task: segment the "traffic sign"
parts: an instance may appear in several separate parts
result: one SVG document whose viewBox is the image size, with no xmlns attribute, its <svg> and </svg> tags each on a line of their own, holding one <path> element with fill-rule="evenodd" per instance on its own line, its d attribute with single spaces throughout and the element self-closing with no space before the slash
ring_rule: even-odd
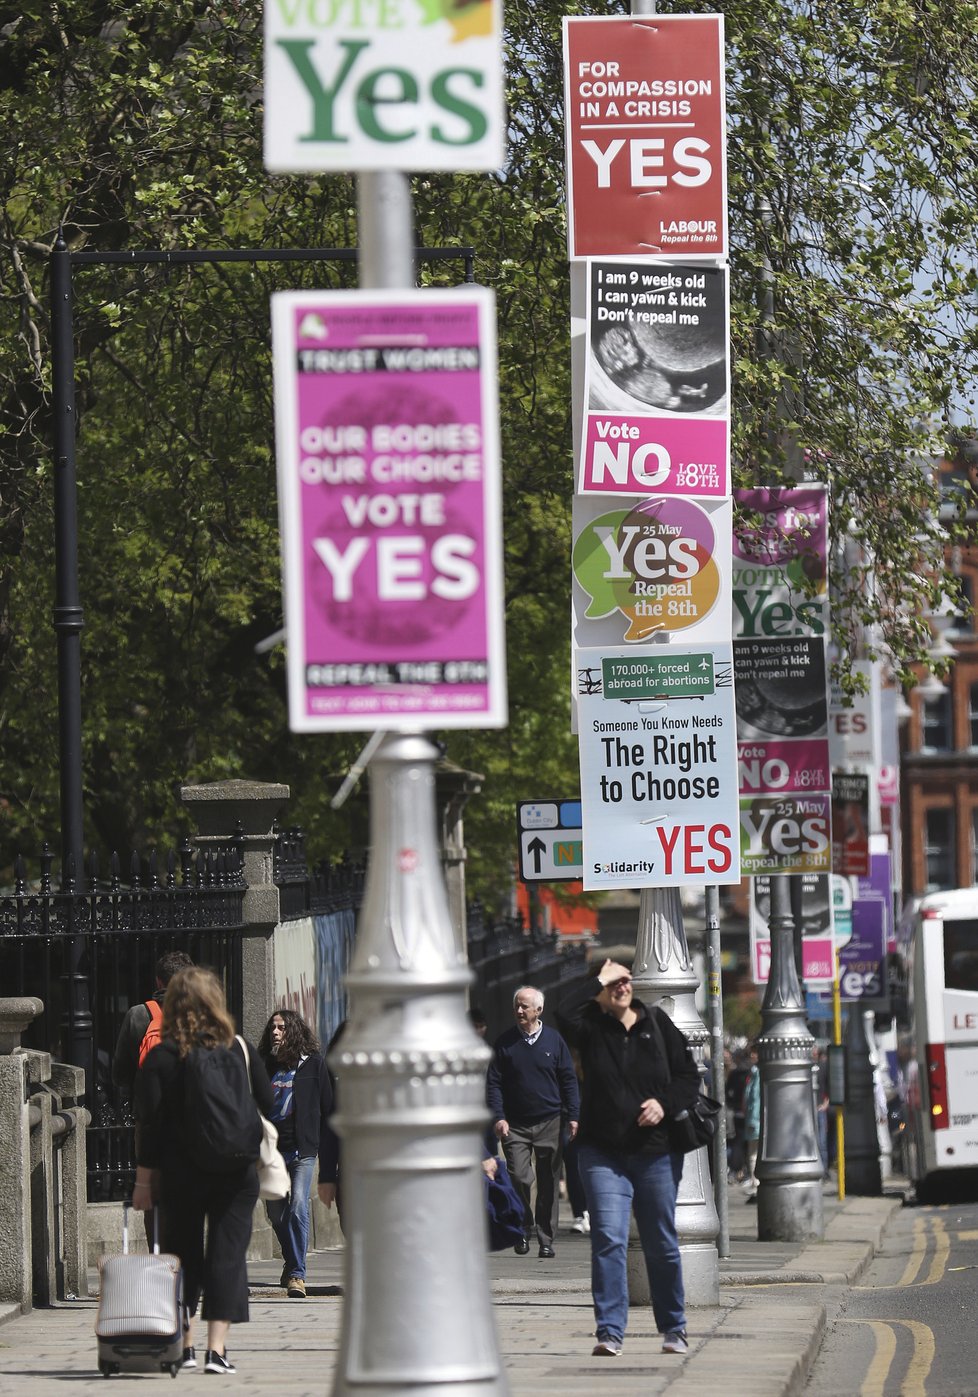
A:
<svg viewBox="0 0 978 1397">
<path fill-rule="evenodd" d="M 583 857 L 581 803 L 579 799 L 519 802 L 517 809 L 520 876 L 523 881 L 567 881 L 581 879 L 583 872 Z"/>
</svg>

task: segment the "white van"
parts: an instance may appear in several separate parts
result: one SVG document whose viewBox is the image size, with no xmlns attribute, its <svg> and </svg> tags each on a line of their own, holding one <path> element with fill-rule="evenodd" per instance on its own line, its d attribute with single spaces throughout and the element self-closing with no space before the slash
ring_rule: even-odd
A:
<svg viewBox="0 0 978 1397">
<path fill-rule="evenodd" d="M 938 1196 L 941 1180 L 950 1180 L 954 1171 L 978 1168 L 978 886 L 925 895 L 904 925 L 913 1052 L 907 1067 L 907 1122 L 905 1150 L 906 1168 L 921 1201 Z"/>
</svg>

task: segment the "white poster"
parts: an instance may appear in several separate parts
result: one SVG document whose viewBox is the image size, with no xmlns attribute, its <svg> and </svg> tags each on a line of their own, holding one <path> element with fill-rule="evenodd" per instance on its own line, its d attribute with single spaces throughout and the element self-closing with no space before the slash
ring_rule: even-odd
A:
<svg viewBox="0 0 978 1397">
<path fill-rule="evenodd" d="M 736 730 L 731 643 L 709 645 L 578 650 L 575 659 L 581 769 L 584 887 L 588 890 L 737 883 L 740 878 Z"/>
<path fill-rule="evenodd" d="M 505 140 L 502 77 L 501 0 L 388 0 L 375 4 L 303 3 L 299 0 L 266 0 L 264 11 L 264 164 L 270 171 L 495 170 L 504 164 Z"/>
</svg>

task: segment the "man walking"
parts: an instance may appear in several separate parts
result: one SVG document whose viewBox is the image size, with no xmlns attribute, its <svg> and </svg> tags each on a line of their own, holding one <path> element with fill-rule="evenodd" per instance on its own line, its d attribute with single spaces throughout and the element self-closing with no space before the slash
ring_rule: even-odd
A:
<svg viewBox="0 0 978 1397">
<path fill-rule="evenodd" d="M 112 1067 L 112 1078 L 118 1094 L 127 1104 L 131 1103 L 136 1073 L 147 1052 L 159 1042 L 159 1029 L 162 1017 L 162 1005 L 167 985 L 176 972 L 193 964 L 190 956 L 184 952 L 170 951 L 160 955 L 156 965 L 154 993 L 148 1000 L 132 1005 L 125 1015 L 117 1040 Z"/>
<path fill-rule="evenodd" d="M 501 1034 L 494 1044 L 494 1054 L 487 1074 L 487 1097 L 496 1136 L 501 1142 L 511 1176 L 524 1203 L 529 1234 L 535 1222 L 540 1258 L 553 1258 L 559 1206 L 558 1182 L 561 1169 L 564 1125 L 571 1141 L 577 1133 L 579 1114 L 579 1088 L 571 1054 L 559 1032 L 543 1025 L 544 994 L 533 986 L 522 986 L 513 997 L 516 1027 Z M 530 1245 L 527 1235 L 513 1249 L 524 1256 Z M 536 1184 L 536 1208 L 530 1206 L 534 1179 Z"/>
</svg>

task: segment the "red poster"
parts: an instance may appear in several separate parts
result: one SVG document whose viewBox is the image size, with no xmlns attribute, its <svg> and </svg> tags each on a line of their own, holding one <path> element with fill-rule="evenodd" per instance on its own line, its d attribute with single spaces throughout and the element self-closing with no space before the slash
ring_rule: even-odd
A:
<svg viewBox="0 0 978 1397">
<path fill-rule="evenodd" d="M 719 257 L 727 253 L 723 18 L 719 15 L 687 16 L 631 15 L 608 17 L 566 17 L 564 21 L 565 104 L 569 212 L 569 257 Z"/>
</svg>

